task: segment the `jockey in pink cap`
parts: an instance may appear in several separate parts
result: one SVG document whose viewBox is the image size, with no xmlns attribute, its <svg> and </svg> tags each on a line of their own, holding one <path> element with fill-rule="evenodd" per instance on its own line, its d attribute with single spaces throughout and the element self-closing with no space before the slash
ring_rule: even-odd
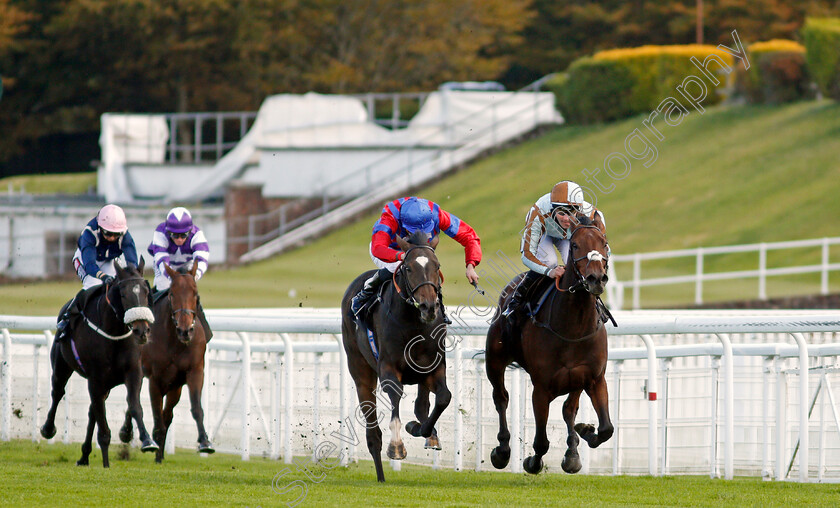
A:
<svg viewBox="0 0 840 508">
<path fill-rule="evenodd" d="M 87 223 L 78 240 L 78 247 L 74 254 L 72 262 L 83 287 L 65 313 L 60 317 L 57 328 L 56 340 L 63 339 L 71 313 L 80 310 L 77 306 L 83 305 L 86 298 L 94 291 L 86 291 L 112 282 L 117 274 L 114 265 L 116 259 L 122 257 L 126 265 L 138 266 L 138 257 L 134 241 L 128 230 L 125 212 L 118 206 L 109 203 L 103 207 L 94 218 Z"/>
</svg>

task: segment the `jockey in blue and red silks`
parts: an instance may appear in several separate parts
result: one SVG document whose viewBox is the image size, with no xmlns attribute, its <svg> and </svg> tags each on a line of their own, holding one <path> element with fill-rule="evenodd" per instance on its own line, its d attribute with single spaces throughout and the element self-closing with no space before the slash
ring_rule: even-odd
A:
<svg viewBox="0 0 840 508">
<path fill-rule="evenodd" d="M 396 236 L 405 237 L 419 231 L 429 234 L 430 244 L 442 231 L 462 245 L 465 250 L 466 276 L 470 283 L 476 283 L 479 278 L 474 268 L 480 263 L 482 255 L 479 237 L 471 226 L 454 215 L 447 212 L 434 202 L 416 197 L 403 197 L 388 203 L 384 206 L 380 218 L 374 225 L 370 247 L 370 255 L 374 263 L 379 269 L 365 283 L 363 287 L 353 299 L 351 305 L 352 312 L 357 316 L 373 296 L 384 281 L 389 279 L 406 254 L 400 250 L 395 240 Z M 447 323 L 451 323 L 445 315 L 443 304 L 441 300 L 441 310 Z"/>
<path fill-rule="evenodd" d="M 175 270 L 183 268 L 189 270 L 196 264 L 195 281 L 199 280 L 207 270 L 209 259 L 209 245 L 203 232 L 194 224 L 190 213 L 186 208 L 176 207 L 168 212 L 166 220 L 157 226 L 148 249 L 149 254 L 153 257 L 155 277 L 154 282 L 154 290 L 159 291 L 168 290 L 172 282 L 164 267 L 165 263 Z M 213 336 L 208 324 L 200 303 L 198 301 L 197 314 L 205 329 L 207 342 Z"/>
</svg>

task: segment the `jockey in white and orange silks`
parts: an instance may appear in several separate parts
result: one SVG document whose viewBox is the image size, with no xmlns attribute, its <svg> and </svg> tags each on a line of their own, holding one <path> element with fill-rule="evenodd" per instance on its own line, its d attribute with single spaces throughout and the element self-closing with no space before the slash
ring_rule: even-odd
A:
<svg viewBox="0 0 840 508">
<path fill-rule="evenodd" d="M 520 249 L 523 263 L 529 269 L 517 287 L 502 315 L 513 321 L 524 296 L 540 277 L 559 278 L 563 276 L 570 248 L 570 238 L 575 216 L 585 216 L 606 226 L 603 213 L 584 200 L 583 192 L 579 185 L 570 181 L 561 181 L 554 185 L 551 192 L 540 197 L 527 213 Z"/>
</svg>

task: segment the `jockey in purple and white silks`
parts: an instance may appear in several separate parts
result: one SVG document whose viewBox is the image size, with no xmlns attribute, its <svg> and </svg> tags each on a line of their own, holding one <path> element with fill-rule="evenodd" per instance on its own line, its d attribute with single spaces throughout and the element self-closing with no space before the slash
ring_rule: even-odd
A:
<svg viewBox="0 0 840 508">
<path fill-rule="evenodd" d="M 197 263 L 195 279 L 199 280 L 207 270 L 209 258 L 209 245 L 203 232 L 194 224 L 190 213 L 186 208 L 178 207 L 170 210 L 165 221 L 156 227 L 152 241 L 148 248 L 149 254 L 153 256 L 154 270 L 155 274 L 154 285 L 157 291 L 165 290 L 170 287 L 171 282 L 164 268 L 164 262 L 176 270 L 184 266 L 192 267 L 192 263 Z"/>
<path fill-rule="evenodd" d="M 158 292 L 170 289 L 171 281 L 164 267 L 165 263 L 177 271 L 188 270 L 196 265 L 195 281 L 199 280 L 207 270 L 209 259 L 209 245 L 203 232 L 194 224 L 190 213 L 186 208 L 176 207 L 169 211 L 165 221 L 157 226 L 148 249 L 153 258 L 155 276 L 154 281 L 154 289 Z M 204 327 L 206 340 L 209 341 L 213 335 L 205 316 L 203 308 L 199 300 L 197 310 L 197 317 Z"/>
</svg>

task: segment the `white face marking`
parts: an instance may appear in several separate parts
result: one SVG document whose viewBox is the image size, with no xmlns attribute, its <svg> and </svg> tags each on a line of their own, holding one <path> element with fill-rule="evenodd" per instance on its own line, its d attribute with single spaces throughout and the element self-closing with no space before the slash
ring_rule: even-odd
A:
<svg viewBox="0 0 840 508">
<path fill-rule="evenodd" d="M 419 257 L 415 258 L 416 262 L 422 267 L 425 268 L 429 261 L 429 258 L 428 258 L 424 256 L 417 256 Z"/>
<path fill-rule="evenodd" d="M 139 286 L 135 286 L 132 290 L 135 295 L 139 297 L 140 289 L 140 287 Z"/>
</svg>

